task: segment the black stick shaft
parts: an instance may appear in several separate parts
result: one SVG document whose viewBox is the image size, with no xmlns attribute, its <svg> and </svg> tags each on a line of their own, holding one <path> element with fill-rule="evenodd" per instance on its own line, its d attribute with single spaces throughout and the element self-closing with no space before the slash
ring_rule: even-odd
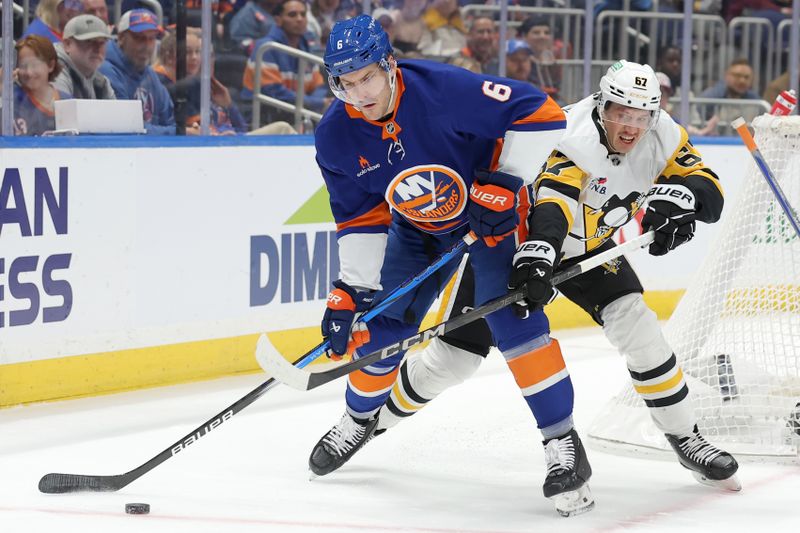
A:
<svg viewBox="0 0 800 533">
<path fill-rule="evenodd" d="M 234 403 L 227 407 L 191 432 L 141 465 L 126 473 L 118 475 L 88 475 L 53 473 L 49 473 L 42 477 L 39 483 L 39 490 L 44 493 L 60 493 L 90 491 L 95 492 L 112 492 L 121 489 L 199 440 L 218 427 L 251 404 L 280 382 L 273 379 L 268 379 Z"/>
</svg>

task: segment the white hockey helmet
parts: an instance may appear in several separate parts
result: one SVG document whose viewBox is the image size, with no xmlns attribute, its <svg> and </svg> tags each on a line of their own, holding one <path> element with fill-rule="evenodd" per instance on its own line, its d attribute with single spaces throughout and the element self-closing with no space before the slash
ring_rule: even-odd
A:
<svg viewBox="0 0 800 533">
<path fill-rule="evenodd" d="M 601 117 L 605 120 L 604 113 L 612 102 L 634 109 L 649 111 L 650 120 L 644 129 L 650 129 L 655 123 L 660 113 L 661 90 L 657 77 L 652 67 L 624 60 L 620 60 L 609 67 L 608 71 L 601 79 L 599 85 L 600 89 L 597 106 Z M 641 127 L 641 123 L 629 125 Z"/>
</svg>

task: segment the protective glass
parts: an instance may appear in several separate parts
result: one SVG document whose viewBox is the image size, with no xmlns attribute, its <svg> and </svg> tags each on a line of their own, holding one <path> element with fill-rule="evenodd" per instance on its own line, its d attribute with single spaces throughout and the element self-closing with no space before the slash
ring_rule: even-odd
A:
<svg viewBox="0 0 800 533">
<path fill-rule="evenodd" d="M 393 84 L 393 76 L 378 64 L 369 71 L 363 74 L 361 78 L 355 81 L 347 81 L 335 76 L 328 76 L 329 85 L 334 95 L 340 100 L 356 107 L 360 107 L 375 102 L 383 90 L 387 87 Z"/>
<path fill-rule="evenodd" d="M 648 130 L 654 126 L 658 117 L 658 112 L 628 107 L 620 104 L 611 104 L 600 110 L 601 117 L 604 122 L 609 122 L 639 129 Z"/>
</svg>

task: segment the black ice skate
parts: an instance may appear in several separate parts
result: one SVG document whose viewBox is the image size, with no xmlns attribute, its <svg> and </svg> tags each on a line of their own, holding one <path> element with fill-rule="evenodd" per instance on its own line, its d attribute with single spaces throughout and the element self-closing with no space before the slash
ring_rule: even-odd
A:
<svg viewBox="0 0 800 533">
<path fill-rule="evenodd" d="M 547 473 L 543 489 L 544 495 L 553 501 L 557 511 L 561 516 L 567 517 L 590 511 L 594 506 L 594 500 L 587 483 L 592 473 L 583 445 L 576 431 L 573 429 L 565 435 L 543 441 L 547 466 Z"/>
<path fill-rule="evenodd" d="M 706 441 L 695 425 L 691 434 L 682 436 L 666 435 L 668 441 L 678 456 L 680 464 L 691 471 L 694 477 L 702 484 L 733 491 L 741 491 L 741 484 L 735 474 L 738 468 L 738 464 L 734 457 Z"/>
<path fill-rule="evenodd" d="M 315 446 L 309 458 L 309 467 L 314 476 L 323 476 L 339 468 L 353 456 L 373 435 L 377 422 L 377 418 L 365 422 L 361 422 L 354 419 L 346 412 L 337 424 L 323 436 Z"/>
</svg>

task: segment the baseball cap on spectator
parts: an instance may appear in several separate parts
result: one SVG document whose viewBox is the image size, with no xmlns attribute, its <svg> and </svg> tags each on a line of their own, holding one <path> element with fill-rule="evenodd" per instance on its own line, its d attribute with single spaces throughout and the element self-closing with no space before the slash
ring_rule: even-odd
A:
<svg viewBox="0 0 800 533">
<path fill-rule="evenodd" d="M 87 14 L 83 14 L 75 17 L 68 21 L 64 28 L 63 37 L 65 39 L 71 38 L 82 41 L 87 40 L 100 38 L 109 39 L 113 39 L 106 23 L 96 16 Z"/>
<path fill-rule="evenodd" d="M 521 50 L 525 50 L 528 54 L 532 54 L 532 50 L 526 41 L 519 39 L 514 39 L 507 41 L 507 46 L 506 55 L 511 55 Z"/>
<path fill-rule="evenodd" d="M 669 77 L 665 73 L 661 72 L 657 72 L 656 77 L 658 81 L 661 88 L 667 89 L 670 94 L 674 93 L 673 92 L 671 81 Z"/>
<path fill-rule="evenodd" d="M 158 23 L 156 16 L 150 11 L 145 9 L 133 9 L 123 14 L 119 20 L 117 27 L 117 32 L 121 33 L 125 31 L 130 31 L 138 33 L 150 30 L 156 30 L 161 34 L 165 31 Z"/>
<path fill-rule="evenodd" d="M 383 17 L 388 17 L 392 23 L 394 22 L 394 18 L 389 10 L 385 8 L 381 7 L 374 9 L 371 15 L 374 20 L 379 21 Z"/>
</svg>

